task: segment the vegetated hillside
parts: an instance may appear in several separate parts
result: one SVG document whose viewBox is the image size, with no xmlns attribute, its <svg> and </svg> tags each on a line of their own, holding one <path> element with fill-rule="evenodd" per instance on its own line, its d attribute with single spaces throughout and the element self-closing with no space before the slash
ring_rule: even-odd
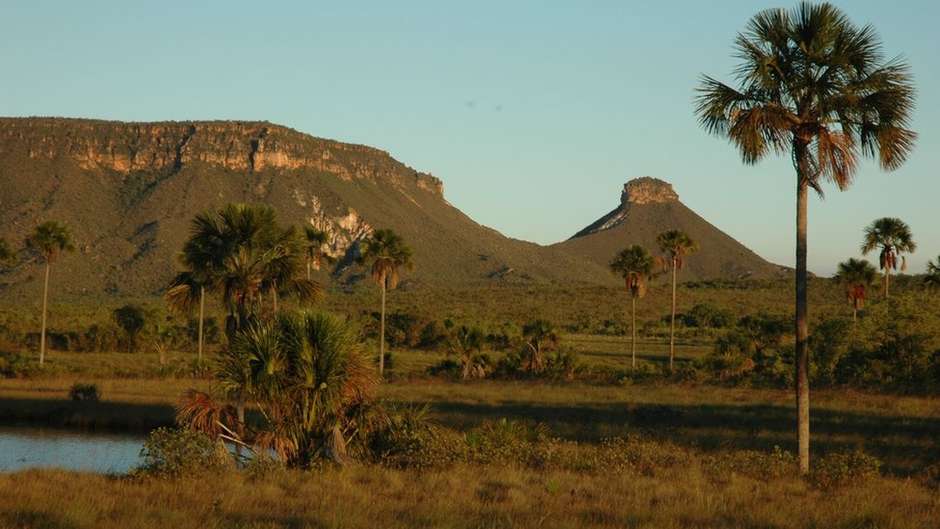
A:
<svg viewBox="0 0 940 529">
<path fill-rule="evenodd" d="M 656 178 L 642 177 L 626 183 L 618 207 L 579 232 L 570 239 L 554 246 L 579 257 L 585 257 L 605 267 L 618 251 L 631 244 L 643 244 L 654 256 L 659 253 L 655 238 L 662 232 L 671 229 L 679 229 L 689 234 L 700 246 L 699 251 L 687 259 L 681 276 L 682 280 L 705 279 L 775 278 L 785 274 L 786 268 L 770 263 L 701 217 L 682 203 L 670 184 Z"/>
<path fill-rule="evenodd" d="M 388 227 L 400 232 L 414 251 L 415 270 L 407 277 L 424 284 L 573 281 L 600 283 L 611 281 L 608 273 L 600 266 L 555 249 L 509 238 L 476 223 L 444 200 L 441 180 L 403 165 L 379 149 L 316 138 L 282 126 L 261 122 L 184 122 L 132 123 L 54 118 L 0 118 L 0 235 L 18 247 L 37 224 L 50 219 L 66 223 L 74 233 L 76 251 L 57 262 L 53 281 L 60 296 L 96 295 L 143 296 L 159 293 L 176 272 L 176 259 L 195 213 L 230 202 L 267 203 L 277 209 L 282 224 L 311 224 L 330 233 L 330 252 L 342 258 L 374 229 Z M 0 289 L 8 299 L 36 291 L 41 269 L 28 265 L 29 255 L 21 254 L 19 264 L 0 276 Z"/>
</svg>

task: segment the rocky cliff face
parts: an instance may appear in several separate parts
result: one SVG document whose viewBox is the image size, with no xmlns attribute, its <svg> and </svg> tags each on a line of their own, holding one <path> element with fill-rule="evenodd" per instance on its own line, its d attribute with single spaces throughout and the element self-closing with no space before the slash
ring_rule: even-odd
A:
<svg viewBox="0 0 940 529">
<path fill-rule="evenodd" d="M 377 228 L 391 228 L 403 236 L 415 253 L 415 269 L 407 279 L 428 284 L 451 285 L 469 281 L 569 281 L 575 277 L 599 284 L 612 280 L 605 269 L 555 250 L 511 239 L 478 224 L 444 200 L 441 180 L 400 163 L 380 149 L 317 138 L 267 122 L 184 122 L 132 123 L 52 118 L 0 118 L 0 236 L 18 248 L 37 224 L 52 219 L 66 224 L 72 231 L 78 252 L 62 256 L 56 267 L 55 281 L 62 296 L 92 296 L 100 294 L 137 296 L 159 294 L 176 272 L 178 256 L 196 214 L 231 202 L 271 204 L 283 225 L 311 225 L 328 233 L 328 252 L 348 266 L 361 240 Z M 40 278 L 25 251 L 13 269 L 0 268 L 0 298 L 33 295 Z M 366 276 L 353 265 L 339 274 L 345 282 Z M 493 275 L 500 270 L 513 270 L 509 274 Z"/>
<path fill-rule="evenodd" d="M 621 196 L 621 202 L 625 207 L 629 204 L 643 204 L 664 203 L 678 201 L 680 197 L 674 190 L 672 185 L 662 180 L 650 177 L 642 177 L 631 180 L 624 185 L 624 189 Z"/>
<path fill-rule="evenodd" d="M 315 138 L 285 127 L 264 122 L 184 122 L 132 123 L 51 118 L 0 118 L 0 153 L 9 148 L 24 148 L 29 158 L 51 160 L 63 156 L 73 159 L 83 169 L 105 169 L 121 173 L 163 171 L 178 171 L 187 165 L 201 163 L 219 166 L 232 171 L 255 172 L 270 169 L 308 170 L 331 173 L 348 180 L 370 180 L 403 185 L 409 180 L 426 190 L 443 196 L 443 186 L 440 180 L 430 175 L 411 170 L 409 174 L 398 169 L 402 166 L 385 152 L 374 148 Z"/>
</svg>

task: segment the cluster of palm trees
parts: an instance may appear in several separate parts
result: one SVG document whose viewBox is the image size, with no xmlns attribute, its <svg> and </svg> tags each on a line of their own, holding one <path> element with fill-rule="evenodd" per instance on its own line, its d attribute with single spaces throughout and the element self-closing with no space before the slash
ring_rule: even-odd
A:
<svg viewBox="0 0 940 529">
<path fill-rule="evenodd" d="M 728 139 L 740 152 L 744 164 L 754 165 L 772 153 L 789 155 L 796 173 L 796 235 L 795 344 L 798 458 L 801 474 L 809 473 L 809 412 L 807 294 L 807 213 L 809 188 L 822 195 L 824 182 L 833 182 L 840 191 L 848 188 L 855 176 L 860 155 L 876 158 L 885 171 L 901 167 L 914 147 L 916 135 L 909 127 L 916 94 L 909 66 L 903 60 L 886 58 L 874 28 L 857 26 L 840 10 L 831 4 L 802 2 L 793 10 L 773 9 L 757 13 L 735 40 L 735 52 L 740 61 L 734 73 L 736 83 L 728 84 L 706 75 L 699 86 L 696 111 L 701 125 L 710 133 Z M 894 258 L 883 254 L 886 267 L 895 267 Z"/>
<path fill-rule="evenodd" d="M 334 260 L 327 252 L 328 234 L 309 226 L 301 230 L 291 227 L 282 227 L 278 224 L 275 211 L 267 205 L 229 204 L 218 210 L 201 213 L 192 220 L 190 238 L 185 242 L 179 259 L 184 269 L 175 277 L 164 296 L 170 307 L 189 314 L 199 306 L 198 356 L 201 361 L 203 352 L 203 321 L 205 317 L 205 299 L 207 294 L 218 294 L 227 312 L 225 326 L 227 336 L 231 339 L 261 314 L 278 314 L 280 299 L 290 295 L 302 303 L 314 301 L 323 293 L 323 287 L 312 278 L 312 271 Z M 384 332 L 386 291 L 397 287 L 401 269 L 412 267 L 411 252 L 400 236 L 390 230 L 379 229 L 361 243 L 359 262 L 371 266 L 372 277 L 380 286 L 382 298 L 379 367 L 380 375 L 384 370 Z"/>
<path fill-rule="evenodd" d="M 915 252 L 917 247 L 909 226 L 899 218 L 886 217 L 875 220 L 865 229 L 861 252 L 866 255 L 874 251 L 879 250 L 879 266 L 881 270 L 883 298 L 887 299 L 890 295 L 890 277 L 893 272 L 906 270 L 906 254 Z M 853 310 L 853 321 L 857 320 L 857 312 L 863 308 L 867 295 L 867 288 L 876 282 L 878 272 L 874 265 L 863 259 L 851 258 L 839 264 L 835 279 L 845 287 L 847 298 Z M 940 286 L 940 256 L 936 263 L 928 262 L 924 284 L 929 287 Z"/>
<path fill-rule="evenodd" d="M 676 301 L 678 272 L 683 268 L 686 256 L 698 250 L 698 244 L 685 233 L 679 230 L 668 230 L 657 236 L 657 245 L 661 253 L 659 259 L 654 259 L 646 249 L 639 245 L 632 245 L 619 252 L 610 263 L 610 270 L 624 279 L 626 289 L 631 299 L 631 368 L 636 369 L 636 300 L 645 296 L 648 282 L 656 273 L 655 261 L 659 262 L 660 268 L 671 272 L 671 300 L 670 347 L 669 370 L 674 370 Z"/>
</svg>

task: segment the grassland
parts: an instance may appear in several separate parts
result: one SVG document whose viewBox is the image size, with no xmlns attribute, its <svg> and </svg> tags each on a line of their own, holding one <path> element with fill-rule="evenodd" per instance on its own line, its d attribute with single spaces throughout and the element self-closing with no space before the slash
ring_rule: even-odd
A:
<svg viewBox="0 0 940 529">
<path fill-rule="evenodd" d="M 16 528 L 84 529 L 151 528 L 386 528 L 626 528 L 868 528 L 921 529 L 933 527 L 940 516 L 940 505 L 936 493 L 911 482 L 887 478 L 873 478 L 851 487 L 818 490 L 795 478 L 764 480 L 730 474 L 718 479 L 695 463 L 688 467 L 663 469 L 650 475 L 628 472 L 590 473 L 527 470 L 511 466 L 483 468 L 460 466 L 437 472 L 402 471 L 356 466 L 313 473 L 288 472 L 253 479 L 241 474 L 173 480 L 118 478 L 51 471 L 32 471 L 0 476 L 0 526 Z"/>
<path fill-rule="evenodd" d="M 111 477 L 48 470 L 0 475 L 0 527 L 30 528 L 193 527 L 295 528 L 314 527 L 484 527 L 867 528 L 926 528 L 940 519 L 940 397 L 831 388 L 813 391 L 813 455 L 817 462 L 833 454 L 859 450 L 881 461 L 881 473 L 828 487 L 767 468 L 763 458 L 741 471 L 722 463 L 795 450 L 793 398 L 791 390 L 683 382 L 662 377 L 600 381 L 483 380 L 463 382 L 427 375 L 427 368 L 447 357 L 442 351 L 395 348 L 391 373 L 379 393 L 388 403 L 430 405 L 432 421 L 449 430 L 464 431 L 504 418 L 546 425 L 551 434 L 590 453 L 611 437 L 637 436 L 668 452 L 684 454 L 679 460 L 643 468 L 534 467 L 520 464 L 458 465 L 421 471 L 364 464 L 315 471 L 232 472 L 187 478 Z M 194 374 L 192 351 L 170 351 L 163 366 L 156 353 L 146 346 L 138 354 L 51 351 L 46 368 L 27 379 L 0 379 L 0 424 L 25 423 L 67 428 L 143 431 L 173 422 L 173 405 L 186 388 L 210 389 L 211 379 Z M 592 334 L 591 329 L 605 318 L 619 317 L 624 300 L 620 290 L 589 287 L 562 287 L 552 290 L 511 288 L 443 291 L 436 297 L 422 289 L 405 289 L 394 293 L 393 309 L 463 322 L 519 322 L 535 313 L 550 318 L 565 329 L 563 340 L 591 369 L 627 370 L 629 344 L 625 336 Z M 718 285 L 687 285 L 682 292 L 680 311 L 700 302 L 729 309 L 737 316 L 759 312 L 788 313 L 788 284 L 779 281 L 741 289 Z M 660 333 L 664 291 L 657 286 L 644 301 L 642 320 L 651 321 L 639 344 L 640 365 L 649 368 L 665 363 L 668 352 Z M 328 309 L 365 320 L 376 292 L 363 288 L 327 301 Z M 684 328 L 677 353 L 681 364 L 711 352 L 714 334 Z M 56 315 L 64 328 L 79 328 L 106 319 L 110 308 L 63 307 Z M 813 290 L 818 313 L 831 315 L 846 310 L 838 291 L 824 280 Z M 77 382 L 96 384 L 103 398 L 100 402 L 71 402 L 68 389 Z M 6 322 L 29 324 L 14 311 L 6 310 Z"/>
</svg>

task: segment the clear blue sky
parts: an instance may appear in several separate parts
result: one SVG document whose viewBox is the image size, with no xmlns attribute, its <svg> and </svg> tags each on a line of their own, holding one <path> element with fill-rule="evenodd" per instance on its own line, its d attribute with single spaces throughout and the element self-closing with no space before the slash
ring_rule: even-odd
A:
<svg viewBox="0 0 940 529">
<path fill-rule="evenodd" d="M 405 163 L 444 179 L 447 199 L 478 221 L 514 237 L 548 243 L 566 238 L 616 205 L 623 181 L 646 174 L 671 181 L 687 205 L 768 259 L 783 264 L 793 264 L 794 175 L 787 160 L 772 160 L 755 167 L 743 167 L 731 146 L 700 131 L 693 116 L 691 100 L 699 73 L 725 76 L 732 69 L 731 39 L 758 9 L 795 4 L 735 1 L 606 2 L 500 1 L 452 2 L 235 2 L 67 2 L 3 0 L 0 11 L 0 116 L 49 115 L 127 120 L 264 119 L 319 136 L 381 147 Z M 903 54 L 912 65 L 919 92 L 914 128 L 921 134 L 917 150 L 904 169 L 885 174 L 867 162 L 849 192 L 830 190 L 824 202 L 812 201 L 810 213 L 810 269 L 829 274 L 837 261 L 856 254 L 863 226 L 878 216 L 900 216 L 909 222 L 921 247 L 912 260 L 912 271 L 923 271 L 925 261 L 940 254 L 937 201 L 940 196 L 940 103 L 940 44 L 936 27 L 940 9 L 934 1 L 907 1 L 894 6 L 882 1 L 837 1 L 857 23 L 874 23 L 891 55 Z"/>
</svg>

